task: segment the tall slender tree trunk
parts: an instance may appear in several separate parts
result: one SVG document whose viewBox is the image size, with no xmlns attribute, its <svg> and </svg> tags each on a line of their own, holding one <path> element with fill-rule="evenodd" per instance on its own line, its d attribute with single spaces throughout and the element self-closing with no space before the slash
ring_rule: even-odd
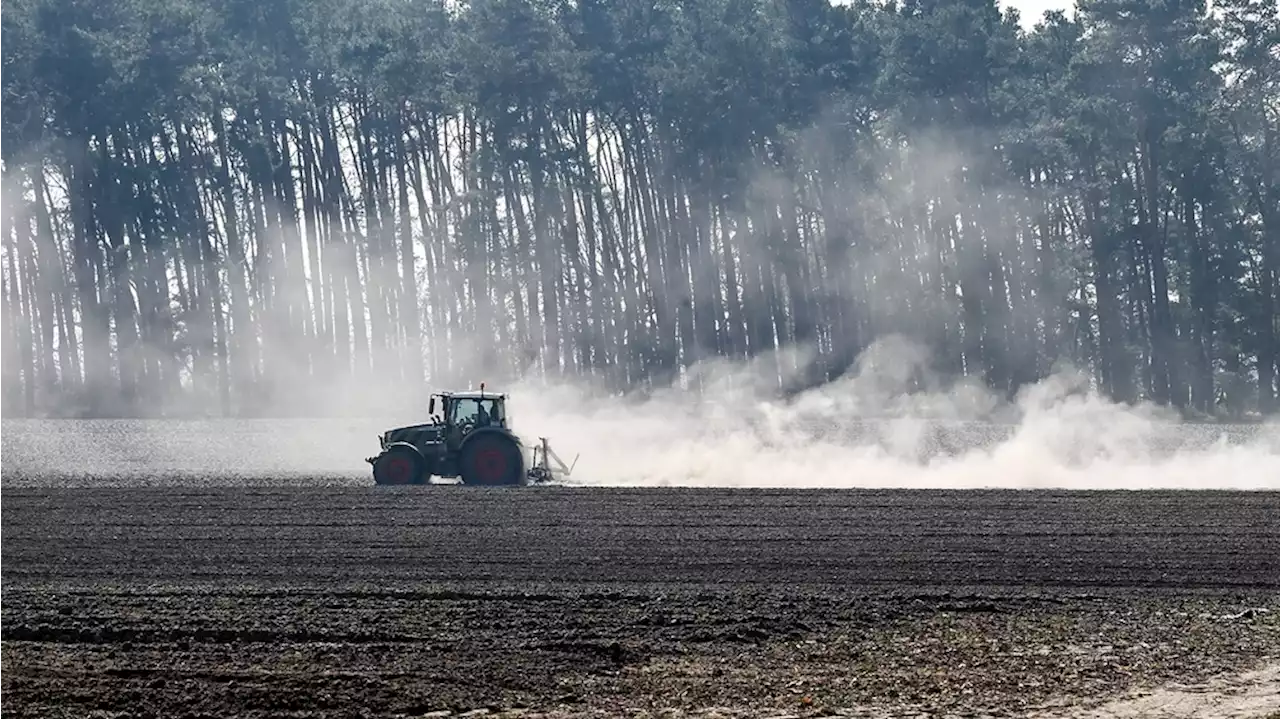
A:
<svg viewBox="0 0 1280 719">
<path fill-rule="evenodd" d="M 13 276 L 13 265 L 11 264 L 8 272 L 0 272 L 0 295 L 3 299 L 3 307 L 0 316 L 3 325 L 0 329 L 0 351 L 4 360 L 0 364 L 0 411 L 6 416 L 26 416 L 23 398 L 23 377 L 21 365 L 21 356 L 18 348 L 21 341 L 18 327 L 22 321 L 20 303 L 17 292 L 16 280 Z M 4 235 L 3 240 L 7 245 L 10 241 L 10 228 L 6 226 L 1 231 Z M 3 221 L 7 224 L 11 215 L 6 211 Z"/>
<path fill-rule="evenodd" d="M 107 400 L 113 372 L 112 356 L 109 346 L 109 317 L 99 297 L 99 279 L 103 277 L 101 248 L 99 244 L 93 205 L 94 182 L 89 155 L 93 139 L 85 138 L 79 145 L 73 145 L 72 158 L 66 172 L 70 188 L 69 195 L 71 218 L 74 233 L 72 250 L 82 341 L 81 360 L 84 372 L 84 384 L 83 411 L 93 418 L 107 413 Z"/>
<path fill-rule="evenodd" d="M 411 158 L 404 142 L 404 134 L 410 126 L 407 120 L 407 116 L 401 107 L 400 126 L 394 130 L 395 164 L 396 181 L 398 190 L 400 254 L 401 264 L 401 301 L 400 322 L 406 338 L 404 349 L 408 386 L 415 387 L 420 386 L 424 377 L 421 337 L 421 327 L 418 310 L 418 290 L 408 185 L 406 178 L 406 165 L 410 164 Z"/>
</svg>

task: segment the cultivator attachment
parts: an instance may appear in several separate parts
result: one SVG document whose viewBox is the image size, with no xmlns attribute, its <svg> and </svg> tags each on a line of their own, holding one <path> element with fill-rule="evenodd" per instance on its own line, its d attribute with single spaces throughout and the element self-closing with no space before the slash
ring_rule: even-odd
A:
<svg viewBox="0 0 1280 719">
<path fill-rule="evenodd" d="M 570 475 L 580 456 L 576 455 L 572 464 L 567 466 L 550 447 L 548 440 L 544 437 L 539 437 L 539 443 L 532 447 L 532 458 L 527 474 L 530 484 L 540 484 L 559 480 Z"/>
</svg>

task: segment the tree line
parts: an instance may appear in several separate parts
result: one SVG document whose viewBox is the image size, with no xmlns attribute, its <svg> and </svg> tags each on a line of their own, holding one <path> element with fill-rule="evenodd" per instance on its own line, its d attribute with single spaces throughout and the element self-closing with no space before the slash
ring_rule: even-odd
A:
<svg viewBox="0 0 1280 719">
<path fill-rule="evenodd" d="M 122 0 L 10 0 L 3 15 L 3 412 L 8 415 L 139 416 L 200 412 L 235 415 L 324 410 L 307 399 L 331 384 L 422 387 L 526 375 L 587 377 L 616 390 L 680 381 L 701 360 L 764 357 L 783 347 L 812 349 L 804 366 L 777 352 L 780 390 L 839 377 L 875 339 L 896 332 L 926 345 L 941 374 L 971 377 L 1008 396 L 1066 363 L 1090 371 L 1099 390 L 1120 401 L 1150 400 L 1200 416 L 1274 412 L 1280 356 L 1280 25 L 1276 0 L 1081 0 L 1075 17 L 1050 12 L 1030 30 L 991 0 L 921 0 L 833 5 L 821 0 Z"/>
</svg>

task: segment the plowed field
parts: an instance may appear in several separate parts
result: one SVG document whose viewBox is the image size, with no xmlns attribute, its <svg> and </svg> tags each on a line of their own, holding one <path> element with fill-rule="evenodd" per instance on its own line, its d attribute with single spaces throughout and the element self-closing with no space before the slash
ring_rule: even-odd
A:
<svg viewBox="0 0 1280 719">
<path fill-rule="evenodd" d="M 916 712 L 1019 714 L 1098 704 L 1145 688 L 1226 676 L 1280 662 L 1280 494 L 1266 492 L 831 491 L 559 488 L 208 487 L 56 488 L 13 483 L 3 496 L 3 711 L 11 717 L 156 716 L 419 716 L 436 712 L 555 714 L 886 715 Z"/>
</svg>

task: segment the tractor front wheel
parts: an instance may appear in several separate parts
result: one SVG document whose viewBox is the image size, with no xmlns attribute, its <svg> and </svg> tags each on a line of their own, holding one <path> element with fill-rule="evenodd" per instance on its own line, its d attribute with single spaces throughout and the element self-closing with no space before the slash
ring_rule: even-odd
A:
<svg viewBox="0 0 1280 719">
<path fill-rule="evenodd" d="M 421 484 L 425 481 L 425 466 L 422 457 L 407 447 L 393 447 L 376 458 L 373 467 L 373 474 L 376 485 L 398 485 Z"/>
<path fill-rule="evenodd" d="M 524 483 L 525 477 L 522 454 L 519 447 L 509 437 L 496 433 L 487 433 L 474 436 L 468 440 L 462 449 L 460 466 L 463 483 L 470 485 L 493 486 L 520 485 Z"/>
</svg>

